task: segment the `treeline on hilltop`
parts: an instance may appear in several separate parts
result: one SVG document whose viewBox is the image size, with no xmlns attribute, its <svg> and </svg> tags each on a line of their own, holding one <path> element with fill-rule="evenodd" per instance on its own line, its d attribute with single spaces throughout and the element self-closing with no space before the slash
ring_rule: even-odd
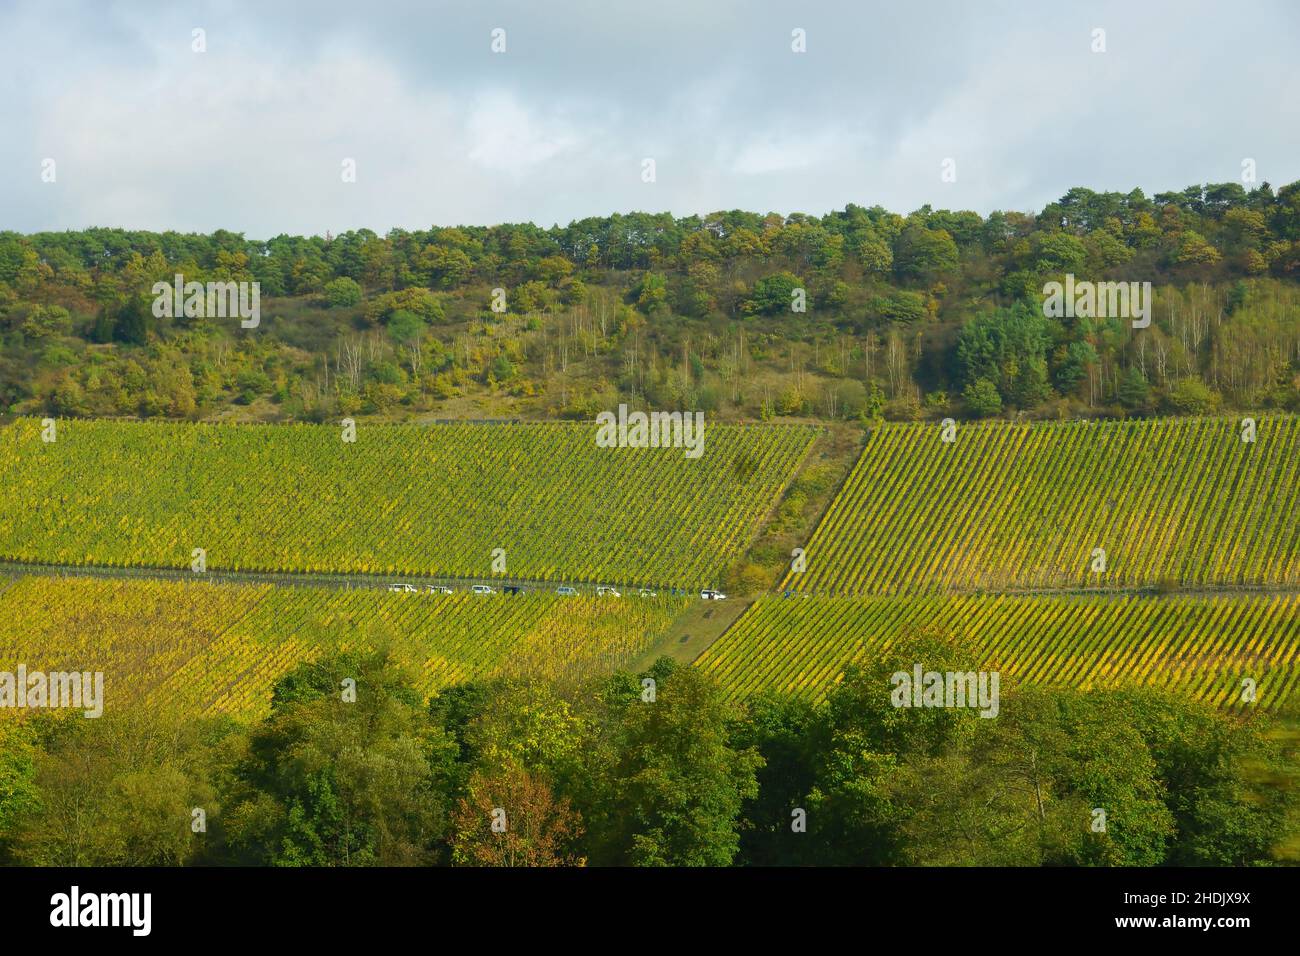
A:
<svg viewBox="0 0 1300 956">
<path fill-rule="evenodd" d="M 969 662 L 943 633 L 913 632 L 867 668 L 851 670 L 821 706 L 768 695 L 739 710 L 700 671 L 663 659 L 645 674 L 620 673 L 569 690 L 517 679 L 453 686 L 425 702 L 384 654 L 343 654 L 300 665 L 276 685 L 270 716 L 251 726 L 213 720 L 173 723 L 163 710 L 0 722 L 0 861 L 23 865 L 896 865 L 1260 865 L 1294 860 L 1300 852 L 1300 795 L 1295 725 L 1224 713 L 1154 692 L 1073 692 L 1006 688 L 992 720 L 964 708 L 896 709 L 889 699 L 895 670 L 967 670 Z"/>
<path fill-rule="evenodd" d="M 820 217 L 735 211 L 688 217 L 638 213 L 586 219 L 549 229 L 523 224 L 251 240 L 226 230 L 203 235 L 100 229 L 29 235 L 0 232 L 0 411 L 31 414 L 321 419 L 345 413 L 401 417 L 431 413 L 586 418 L 620 403 L 700 410 L 724 417 L 917 418 L 923 416 L 1201 414 L 1224 408 L 1300 409 L 1300 292 L 1300 182 L 1278 189 L 1222 183 L 1154 195 L 1073 189 L 1037 214 L 920 209 L 905 216 L 855 205 Z M 1134 329 L 1127 318 L 1050 318 L 1042 312 L 1043 287 L 1069 274 L 1092 281 L 1153 282 L 1155 298 L 1151 328 Z M 245 330 L 233 319 L 154 316 L 151 287 L 180 273 L 189 281 L 258 281 L 265 300 L 261 327 Z"/>
</svg>

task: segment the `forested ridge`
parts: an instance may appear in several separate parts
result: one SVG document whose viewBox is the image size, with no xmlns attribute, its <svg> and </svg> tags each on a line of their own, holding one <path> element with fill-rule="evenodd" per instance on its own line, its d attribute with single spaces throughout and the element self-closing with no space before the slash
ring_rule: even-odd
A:
<svg viewBox="0 0 1300 956">
<path fill-rule="evenodd" d="M 1300 409 L 1300 330 L 1294 318 L 1300 269 L 1300 182 L 1279 188 L 1222 183 L 1153 195 L 1073 189 L 1037 214 L 919 209 L 907 215 L 855 205 L 821 216 L 733 211 L 680 218 L 667 214 L 617 214 L 543 228 L 529 223 L 256 239 L 225 231 L 202 235 L 100 228 L 28 235 L 0 231 L 0 410 L 17 414 L 312 420 L 334 416 L 586 418 L 619 404 L 702 410 L 722 418 L 914 419 L 1028 414 L 1037 417 L 1197 414 L 1236 409 Z M 1043 286 L 1068 274 L 1091 281 L 1152 282 L 1152 326 L 1135 330 L 1125 319 L 1048 318 L 1043 311 Z M 255 330 L 230 319 L 155 317 L 150 289 L 180 273 L 189 281 L 260 282 L 263 319 Z"/>
</svg>

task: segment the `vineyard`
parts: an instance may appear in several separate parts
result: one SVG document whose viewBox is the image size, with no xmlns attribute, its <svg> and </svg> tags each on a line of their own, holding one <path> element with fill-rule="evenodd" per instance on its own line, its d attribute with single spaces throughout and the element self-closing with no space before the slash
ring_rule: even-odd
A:
<svg viewBox="0 0 1300 956">
<path fill-rule="evenodd" d="M 813 594 L 863 595 L 942 590 L 1153 586 L 1159 584 L 1300 586 L 1300 419 L 1260 418 L 1254 442 L 1243 442 L 1240 422 L 1216 419 L 1158 419 L 1107 423 L 1071 422 L 1044 424 L 975 423 L 957 425 L 952 443 L 943 442 L 939 423 L 874 427 L 858 462 L 805 549 L 807 571 L 788 573 L 784 587 Z"/>
<path fill-rule="evenodd" d="M 1257 706 L 1273 712 L 1300 695 L 1300 598 L 1296 596 L 1212 597 L 920 595 L 858 598 L 762 598 L 695 662 L 739 699 L 770 689 L 818 700 L 840 679 L 847 664 L 879 654 L 900 636 L 923 626 L 940 626 L 980 669 L 1000 671 L 1005 686 L 1016 683 L 1086 688 L 1137 685 L 1165 687 L 1216 705 L 1239 706 L 1244 679 L 1256 681 Z"/>
<path fill-rule="evenodd" d="M 807 570 L 784 579 L 791 597 L 763 596 L 695 661 L 740 699 L 771 688 L 817 700 L 840 678 L 847 663 L 865 659 L 917 625 L 939 624 L 986 669 L 1001 670 L 1008 682 L 1072 686 L 1159 685 L 1220 705 L 1233 705 L 1246 678 L 1256 681 L 1259 706 L 1273 711 L 1296 695 L 1300 661 L 1300 419 L 1263 418 L 1251 443 L 1241 440 L 1240 422 L 1214 419 L 959 425 L 949 444 L 937 424 L 877 426 L 805 548 Z M 679 449 L 605 449 L 584 424 L 364 426 L 350 444 L 332 427 L 59 422 L 56 441 L 43 441 L 39 422 L 21 420 L 0 430 L 0 559 L 103 568 L 188 568 L 195 548 L 204 549 L 209 570 L 371 574 L 620 583 L 691 589 L 711 584 L 747 550 L 809 452 L 818 431 L 803 426 L 710 426 L 702 459 L 686 459 Z M 197 714 L 255 715 L 266 710 L 271 684 L 297 662 L 336 648 L 385 646 L 409 668 L 423 692 L 490 675 L 529 675 L 566 683 L 627 665 L 655 644 L 687 605 L 680 597 L 568 598 L 538 593 L 513 597 L 390 593 L 381 589 L 36 576 L 8 581 L 0 593 L 0 668 L 103 670 L 109 699 L 164 705 Z M 1222 595 L 1026 594 L 1026 589 L 1175 587 L 1255 587 L 1263 593 Z"/>
<path fill-rule="evenodd" d="M 600 582 L 695 588 L 712 584 L 747 547 L 818 434 L 812 427 L 708 426 L 702 457 L 688 460 L 680 448 L 598 448 L 594 425 L 574 423 L 360 427 L 352 444 L 334 426 L 251 426 L 59 421 L 55 442 L 45 442 L 39 421 L 21 420 L 0 430 L 0 559 L 48 564 L 188 568 L 201 548 L 209 569 L 430 575 Z"/>
<path fill-rule="evenodd" d="M 414 675 L 416 686 L 426 695 L 450 684 L 499 675 L 536 677 L 564 684 L 628 664 L 666 630 L 686 602 L 672 597 L 608 599 L 532 594 L 513 597 L 472 595 L 394 594 L 375 589 L 334 590 L 152 581 L 126 581 L 32 576 L 5 583 L 0 593 L 0 669 L 103 671 L 106 711 L 138 702 L 194 715 L 226 714 L 242 718 L 258 716 L 268 708 L 272 683 L 296 664 L 330 650 L 385 647 Z"/>
</svg>

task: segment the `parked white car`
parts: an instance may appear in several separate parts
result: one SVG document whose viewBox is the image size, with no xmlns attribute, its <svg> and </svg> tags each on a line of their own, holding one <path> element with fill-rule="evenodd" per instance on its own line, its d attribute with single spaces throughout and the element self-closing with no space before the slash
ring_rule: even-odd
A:
<svg viewBox="0 0 1300 956">
<path fill-rule="evenodd" d="M 643 598 L 653 598 L 657 596 L 656 592 L 652 590 L 643 588 L 639 590 L 639 596 Z"/>
<path fill-rule="evenodd" d="M 418 589 L 412 585 L 400 583 L 393 583 L 388 586 L 387 590 L 391 592 L 400 593 L 418 593 Z"/>
<path fill-rule="evenodd" d="M 496 589 L 491 586 L 478 584 L 480 585 L 473 585 L 471 589 L 472 593 L 479 595 L 493 594 L 497 593 Z"/>
<path fill-rule="evenodd" d="M 711 589 L 705 589 L 700 592 L 701 599 L 706 600 L 724 600 L 728 597 L 726 594 L 720 591 Z"/>
<path fill-rule="evenodd" d="M 454 589 L 448 586 L 440 585 L 426 585 L 425 589 L 427 593 L 449 595 L 454 593 Z"/>
<path fill-rule="evenodd" d="M 613 587 L 607 586 L 598 586 L 596 590 L 597 596 L 602 596 L 621 597 L 621 593 Z"/>
</svg>

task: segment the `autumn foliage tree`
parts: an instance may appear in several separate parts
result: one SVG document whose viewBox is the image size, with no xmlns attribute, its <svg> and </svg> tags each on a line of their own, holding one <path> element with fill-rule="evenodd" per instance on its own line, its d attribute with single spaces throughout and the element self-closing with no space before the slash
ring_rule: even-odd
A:
<svg viewBox="0 0 1300 956">
<path fill-rule="evenodd" d="M 567 798 L 557 798 L 548 781 L 510 761 L 495 770 L 480 770 L 471 777 L 467 795 L 461 799 L 452 817 L 452 862 L 457 865 L 499 867 L 548 867 L 585 865 L 585 860 L 573 851 L 574 844 L 583 834 L 581 817 L 573 810 Z"/>
</svg>

